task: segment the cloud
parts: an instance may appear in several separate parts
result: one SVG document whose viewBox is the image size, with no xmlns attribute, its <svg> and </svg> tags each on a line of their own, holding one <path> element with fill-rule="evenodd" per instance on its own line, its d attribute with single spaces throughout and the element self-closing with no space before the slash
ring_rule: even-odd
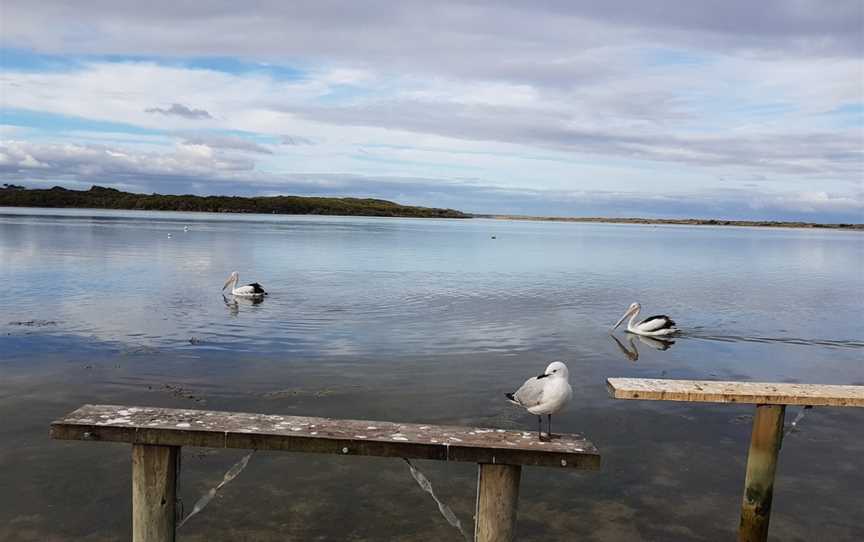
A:
<svg viewBox="0 0 864 542">
<path fill-rule="evenodd" d="M 264 146 L 244 138 L 239 137 L 212 135 L 207 134 L 203 135 L 190 136 L 182 142 L 186 145 L 204 145 L 213 149 L 218 149 L 231 150 L 254 153 L 272 155 L 274 151 Z"/>
<path fill-rule="evenodd" d="M 233 175 L 250 173 L 254 168 L 254 163 L 246 158 L 228 155 L 203 144 L 180 144 L 171 152 L 163 153 L 138 151 L 122 148 L 93 145 L 59 144 L 41 144 L 19 141 L 5 141 L 0 144 L 0 171 L 4 178 L 25 180 L 32 178 L 84 181 L 91 179 L 107 183 L 158 178 L 191 179 L 205 179 L 215 177 L 228 178 Z"/>
<path fill-rule="evenodd" d="M 209 119 L 213 118 L 210 113 L 202 109 L 194 109 L 178 103 L 174 103 L 168 108 L 158 108 L 154 107 L 143 110 L 148 113 L 157 113 L 165 115 L 174 115 L 190 119 Z"/>
<path fill-rule="evenodd" d="M 331 173 L 275 174 L 257 171 L 251 161 L 230 157 L 208 146 L 180 144 L 173 151 L 164 153 L 135 152 L 128 149 L 91 146 L 47 145 L 8 141 L 0 143 L 0 174 L 8 181 L 35 187 L 61 184 L 80 189 L 91 184 L 113 185 L 144 192 L 253 195 L 298 194 L 303 195 L 374 197 L 410 204 L 455 208 L 472 212 L 572 216 L 654 216 L 741 219 L 777 219 L 840 222 L 859 222 L 864 213 L 864 192 L 841 194 L 825 190 L 780 191 L 765 189 L 720 189 L 671 192 L 662 195 L 615 189 L 538 189 L 501 186 L 478 180 L 393 176 L 375 176 Z"/>
<path fill-rule="evenodd" d="M 294 135 L 282 135 L 280 141 L 284 145 L 293 146 L 308 145 L 312 145 L 315 143 L 310 139 L 305 137 Z"/>
<path fill-rule="evenodd" d="M 268 154 L 323 141 L 354 141 L 357 145 L 418 143 L 425 138 L 445 138 L 453 149 L 467 141 L 520 146 L 523 155 L 535 148 L 565 156 L 650 161 L 707 169 L 750 168 L 751 175 L 772 178 L 782 175 L 803 175 L 857 182 L 862 162 L 861 125 L 837 126 L 826 113 L 855 100 L 860 92 L 850 75 L 860 61 L 792 62 L 777 66 L 773 62 L 726 60 L 694 74 L 677 70 L 626 76 L 603 82 L 586 81 L 578 90 L 498 83 L 404 77 L 372 81 L 361 93 L 336 100 L 330 96 L 347 76 L 333 76 L 334 69 L 310 73 L 304 80 L 282 81 L 257 74 L 231 74 L 142 63 L 93 63 L 71 73 L 8 73 L 6 77 L 17 82 L 3 96 L 8 107 L 40 110 L 162 129 L 189 127 L 185 117 L 156 121 L 136 108 L 141 92 L 159 96 L 179 91 L 226 112 L 230 120 L 210 118 L 208 127 L 264 134 L 282 141 L 283 150 L 223 136 L 197 136 L 190 141 L 209 143 L 211 147 Z M 783 112 L 765 115 L 765 101 Z M 94 96 L 104 97 L 109 106 L 95 105 Z M 299 130 L 305 135 L 285 134 L 286 128 Z M 730 88 L 741 95 L 729 99 Z M 806 76 L 815 82 L 801 85 Z M 763 78 L 772 82 L 767 90 Z"/>
<path fill-rule="evenodd" d="M 661 126 L 631 126 L 626 129 L 596 126 L 592 123 L 580 123 L 555 109 L 541 110 L 525 108 L 476 105 L 469 107 L 443 102 L 402 101 L 343 107 L 314 106 L 286 109 L 292 114 L 315 121 L 341 125 L 374 126 L 451 138 L 499 142 L 546 148 L 559 151 L 676 163 L 702 167 L 745 166 L 764 173 L 833 176 L 858 180 L 864 158 L 860 131 L 850 131 L 788 133 L 783 135 L 772 133 L 742 133 L 737 135 L 709 133 L 678 134 Z"/>
<path fill-rule="evenodd" d="M 44 0 L 36 10 L 27 0 L 4 1 L 5 40 L 16 45 L 51 51 L 124 54 L 133 51 L 142 54 L 244 56 L 258 58 L 312 58 L 364 66 L 397 66 L 399 70 L 467 75 L 520 77 L 540 60 L 541 66 L 588 50 L 638 42 L 726 52 L 764 51 L 856 56 L 862 54 L 861 25 L 864 8 L 858 0 L 833 0 L 829 10 L 821 0 L 764 0 L 756 4 L 748 0 L 702 3 L 685 0 L 608 0 L 601 3 L 590 0 L 552 0 L 541 2 L 482 0 L 449 0 L 432 6 L 421 0 L 405 0 L 396 5 L 386 0 L 371 0 L 363 3 L 323 2 L 288 4 L 275 0 L 256 1 L 254 13 L 224 0 L 197 5 L 158 0 L 142 4 L 99 2 L 72 5 L 62 0 Z M 46 27 L 59 28 L 59 32 L 44 33 Z"/>
</svg>

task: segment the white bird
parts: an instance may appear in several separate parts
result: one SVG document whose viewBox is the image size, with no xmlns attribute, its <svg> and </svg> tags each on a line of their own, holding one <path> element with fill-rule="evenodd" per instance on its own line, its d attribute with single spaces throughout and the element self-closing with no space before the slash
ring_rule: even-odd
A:
<svg viewBox="0 0 864 542">
<path fill-rule="evenodd" d="M 239 280 L 239 272 L 233 271 L 225 283 L 222 289 L 224 291 L 230 284 L 232 287 L 231 293 L 235 296 L 246 297 L 262 297 L 268 294 L 259 283 L 253 283 L 238 287 L 237 284 Z"/>
<path fill-rule="evenodd" d="M 646 336 L 661 336 L 670 335 L 678 332 L 675 322 L 669 317 L 665 315 L 659 315 L 651 316 L 638 322 L 635 321 L 641 309 L 641 304 L 633 302 L 621 318 L 612 329 L 613 331 L 618 328 L 623 321 L 630 315 L 630 319 L 627 325 L 627 330 L 631 333 Z"/>
<path fill-rule="evenodd" d="M 187 224 L 186 226 L 184 226 L 183 230 L 184 232 L 188 232 L 189 230 L 189 228 Z"/>
<path fill-rule="evenodd" d="M 562 361 L 556 361 L 549 364 L 544 373 L 529 379 L 514 393 L 505 394 L 509 401 L 525 408 L 529 412 L 538 416 L 538 437 L 542 441 L 542 415 L 548 415 L 548 439 L 552 439 L 551 424 L 551 415 L 558 412 L 568 403 L 572 396 L 572 389 L 569 383 L 569 372 L 567 366 Z"/>
</svg>

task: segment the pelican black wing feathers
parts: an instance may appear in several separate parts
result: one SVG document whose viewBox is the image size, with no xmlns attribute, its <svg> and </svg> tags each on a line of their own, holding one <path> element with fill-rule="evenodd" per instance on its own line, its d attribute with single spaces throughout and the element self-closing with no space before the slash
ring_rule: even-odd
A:
<svg viewBox="0 0 864 542">
<path fill-rule="evenodd" d="M 662 329 L 666 329 L 674 327 L 676 324 L 671 318 L 665 315 L 655 315 L 647 318 L 643 320 L 638 324 L 641 326 L 647 324 L 656 320 L 653 327 L 651 328 L 653 332 L 654 331 Z"/>
</svg>

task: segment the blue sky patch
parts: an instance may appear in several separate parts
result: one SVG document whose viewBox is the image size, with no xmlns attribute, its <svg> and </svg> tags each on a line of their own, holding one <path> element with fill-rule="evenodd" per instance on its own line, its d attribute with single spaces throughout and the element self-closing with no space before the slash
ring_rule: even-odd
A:
<svg viewBox="0 0 864 542">
<path fill-rule="evenodd" d="M 36 111 L 21 109 L 0 108 L 0 124 L 3 124 L 48 130 L 65 131 L 95 131 L 149 135 L 164 135 L 166 131 L 140 127 L 132 124 L 95 120 L 86 118 Z"/>
</svg>

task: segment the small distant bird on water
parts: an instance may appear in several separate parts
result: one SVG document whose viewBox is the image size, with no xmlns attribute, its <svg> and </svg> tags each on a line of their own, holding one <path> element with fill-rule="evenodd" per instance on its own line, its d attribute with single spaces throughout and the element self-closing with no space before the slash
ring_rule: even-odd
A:
<svg viewBox="0 0 864 542">
<path fill-rule="evenodd" d="M 627 330 L 631 333 L 646 336 L 662 336 L 674 334 L 679 331 L 676 327 L 676 323 L 669 317 L 665 315 L 657 315 L 651 316 L 636 323 L 636 319 L 641 309 L 640 303 L 633 302 L 618 322 L 613 326 L 612 331 L 618 328 L 625 319 L 630 315 L 630 319 L 627 325 Z"/>
<path fill-rule="evenodd" d="M 230 284 L 232 287 L 231 293 L 235 296 L 246 297 L 262 297 L 268 294 L 258 282 L 238 287 L 237 284 L 239 280 L 239 272 L 233 271 L 225 283 L 222 289 L 224 291 Z"/>
<path fill-rule="evenodd" d="M 189 226 L 187 225 L 185 225 L 183 229 L 184 232 L 188 232 L 189 230 Z"/>
<path fill-rule="evenodd" d="M 505 394 L 509 401 L 525 408 L 529 412 L 538 416 L 538 438 L 543 441 L 542 428 L 542 417 L 545 413 L 548 417 L 548 439 L 552 439 L 551 422 L 551 415 L 560 411 L 568 403 L 572 396 L 572 389 L 569 383 L 569 372 L 567 366 L 562 361 L 556 361 L 549 364 L 544 373 L 529 379 L 514 393 Z"/>
</svg>

